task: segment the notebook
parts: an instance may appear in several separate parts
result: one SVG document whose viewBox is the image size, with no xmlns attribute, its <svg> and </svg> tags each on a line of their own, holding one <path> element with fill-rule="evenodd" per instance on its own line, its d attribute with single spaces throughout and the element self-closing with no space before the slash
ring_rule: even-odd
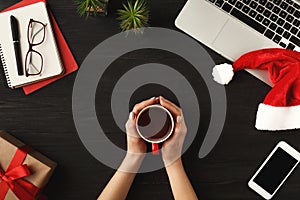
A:
<svg viewBox="0 0 300 200">
<path fill-rule="evenodd" d="M 61 58 L 65 71 L 62 75 L 56 76 L 52 78 L 40 81 L 23 87 L 23 90 L 26 95 L 28 95 L 64 77 L 77 70 L 78 66 L 76 61 L 63 35 L 51 11 L 48 6 L 47 6 L 54 33 Z M 38 2 L 42 2 L 46 3 L 46 0 L 23 0 L 6 9 L 1 12 L 6 12 L 12 10 L 22 7 L 30 5 Z"/>
<path fill-rule="evenodd" d="M 53 77 L 60 75 L 64 73 L 64 68 L 60 58 L 60 56 L 52 29 L 52 25 L 49 18 L 45 2 L 39 2 L 34 4 L 33 4 L 6 12 L 0 14 L 0 23 L 2 28 L 1 32 L 0 43 L 0 54 L 2 63 L 7 81 L 8 86 L 11 88 L 16 88 L 20 87 Z M 16 61 L 15 57 L 11 30 L 10 19 L 11 14 L 18 19 L 19 25 L 20 37 L 20 41 L 23 69 L 25 64 L 25 57 L 28 50 L 29 46 L 27 39 L 27 29 L 30 18 L 41 22 L 47 24 L 45 29 L 46 33 L 45 41 L 41 45 L 33 47 L 36 51 L 40 52 L 43 56 L 44 65 L 42 73 L 39 75 L 31 76 L 27 77 L 18 75 Z"/>
</svg>

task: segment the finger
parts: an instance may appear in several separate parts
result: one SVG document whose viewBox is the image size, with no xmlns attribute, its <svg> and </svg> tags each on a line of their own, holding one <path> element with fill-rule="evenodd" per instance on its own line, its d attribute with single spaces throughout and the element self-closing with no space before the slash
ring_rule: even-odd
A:
<svg viewBox="0 0 300 200">
<path fill-rule="evenodd" d="M 162 96 L 159 97 L 162 99 L 173 106 L 174 107 L 179 110 L 180 110 L 182 109 L 175 104 L 169 100 L 165 98 Z"/>
<path fill-rule="evenodd" d="M 136 127 L 135 120 L 134 121 L 135 115 L 132 111 L 129 116 L 129 118 L 127 122 L 126 123 L 126 132 L 127 136 L 134 137 L 139 137 Z"/>
<path fill-rule="evenodd" d="M 181 108 L 179 107 L 175 104 L 169 100 L 164 98 L 163 96 L 160 96 L 161 101 L 165 101 L 163 102 L 167 103 L 172 106 L 179 112 L 181 113 Z"/>
<path fill-rule="evenodd" d="M 174 135 L 176 135 L 186 132 L 186 127 L 185 123 L 184 118 L 183 116 L 177 116 L 176 121 L 176 123 L 174 129 Z"/>
<path fill-rule="evenodd" d="M 156 97 L 155 100 L 158 105 L 160 102 L 160 97 Z"/>
<path fill-rule="evenodd" d="M 174 127 L 174 132 L 175 134 L 179 131 L 183 124 L 183 117 L 181 116 L 177 116 L 176 119 L 176 123 Z"/>
<path fill-rule="evenodd" d="M 183 116 L 178 116 L 176 120 L 177 120 L 176 127 L 181 128 L 187 129 L 186 128 L 186 126 L 185 121 Z"/>
<path fill-rule="evenodd" d="M 157 100 L 156 101 L 156 97 L 152 97 L 152 98 L 141 102 L 135 105 L 132 111 L 133 112 L 136 114 L 137 114 L 144 108 L 150 105 L 155 104 Z"/>
<path fill-rule="evenodd" d="M 174 116 L 175 114 L 175 117 L 183 115 L 182 114 L 181 109 L 176 106 L 172 105 L 172 103 L 171 103 L 165 99 L 161 97 L 160 100 L 160 104 L 164 107 L 168 109 Z"/>
</svg>

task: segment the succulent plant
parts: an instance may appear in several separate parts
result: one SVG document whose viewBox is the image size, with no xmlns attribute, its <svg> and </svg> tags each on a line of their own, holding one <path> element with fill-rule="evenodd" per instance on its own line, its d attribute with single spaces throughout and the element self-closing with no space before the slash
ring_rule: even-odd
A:
<svg viewBox="0 0 300 200">
<path fill-rule="evenodd" d="M 127 4 L 123 4 L 123 9 L 119 9 L 118 12 L 119 17 L 117 18 L 121 21 L 120 23 L 120 27 L 123 31 L 128 30 L 140 31 L 140 28 L 146 27 L 150 24 L 148 24 L 149 20 L 149 9 L 145 1 L 143 0 L 135 0 L 135 2 L 129 1 L 128 0 Z"/>
</svg>

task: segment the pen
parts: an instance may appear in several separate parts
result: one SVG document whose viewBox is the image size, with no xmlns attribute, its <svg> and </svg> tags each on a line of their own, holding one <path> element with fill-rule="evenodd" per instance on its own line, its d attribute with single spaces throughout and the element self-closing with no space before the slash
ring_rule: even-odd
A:
<svg viewBox="0 0 300 200">
<path fill-rule="evenodd" d="M 19 38 L 19 29 L 18 20 L 12 15 L 11 14 L 10 18 L 12 34 L 14 47 L 16 61 L 17 65 L 18 75 L 24 75 L 24 73 L 22 65 L 21 52 Z"/>
</svg>

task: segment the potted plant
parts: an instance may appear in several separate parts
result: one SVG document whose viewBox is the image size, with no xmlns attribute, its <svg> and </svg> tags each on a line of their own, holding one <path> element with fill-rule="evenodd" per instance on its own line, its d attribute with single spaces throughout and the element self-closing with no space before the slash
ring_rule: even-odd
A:
<svg viewBox="0 0 300 200">
<path fill-rule="evenodd" d="M 119 9 L 118 12 L 119 17 L 117 18 L 121 21 L 120 23 L 120 27 L 123 31 L 128 30 L 133 30 L 136 32 L 140 32 L 140 29 L 149 25 L 149 9 L 145 1 L 143 0 L 135 0 L 135 2 L 129 1 L 128 0 L 127 4 L 123 4 L 123 9 Z"/>
<path fill-rule="evenodd" d="M 77 11 L 80 16 L 85 16 L 87 17 L 92 14 L 92 15 L 97 16 L 98 14 L 103 15 L 107 15 L 107 9 L 108 1 L 110 0 L 75 0 L 75 1 L 77 5 Z"/>
</svg>

